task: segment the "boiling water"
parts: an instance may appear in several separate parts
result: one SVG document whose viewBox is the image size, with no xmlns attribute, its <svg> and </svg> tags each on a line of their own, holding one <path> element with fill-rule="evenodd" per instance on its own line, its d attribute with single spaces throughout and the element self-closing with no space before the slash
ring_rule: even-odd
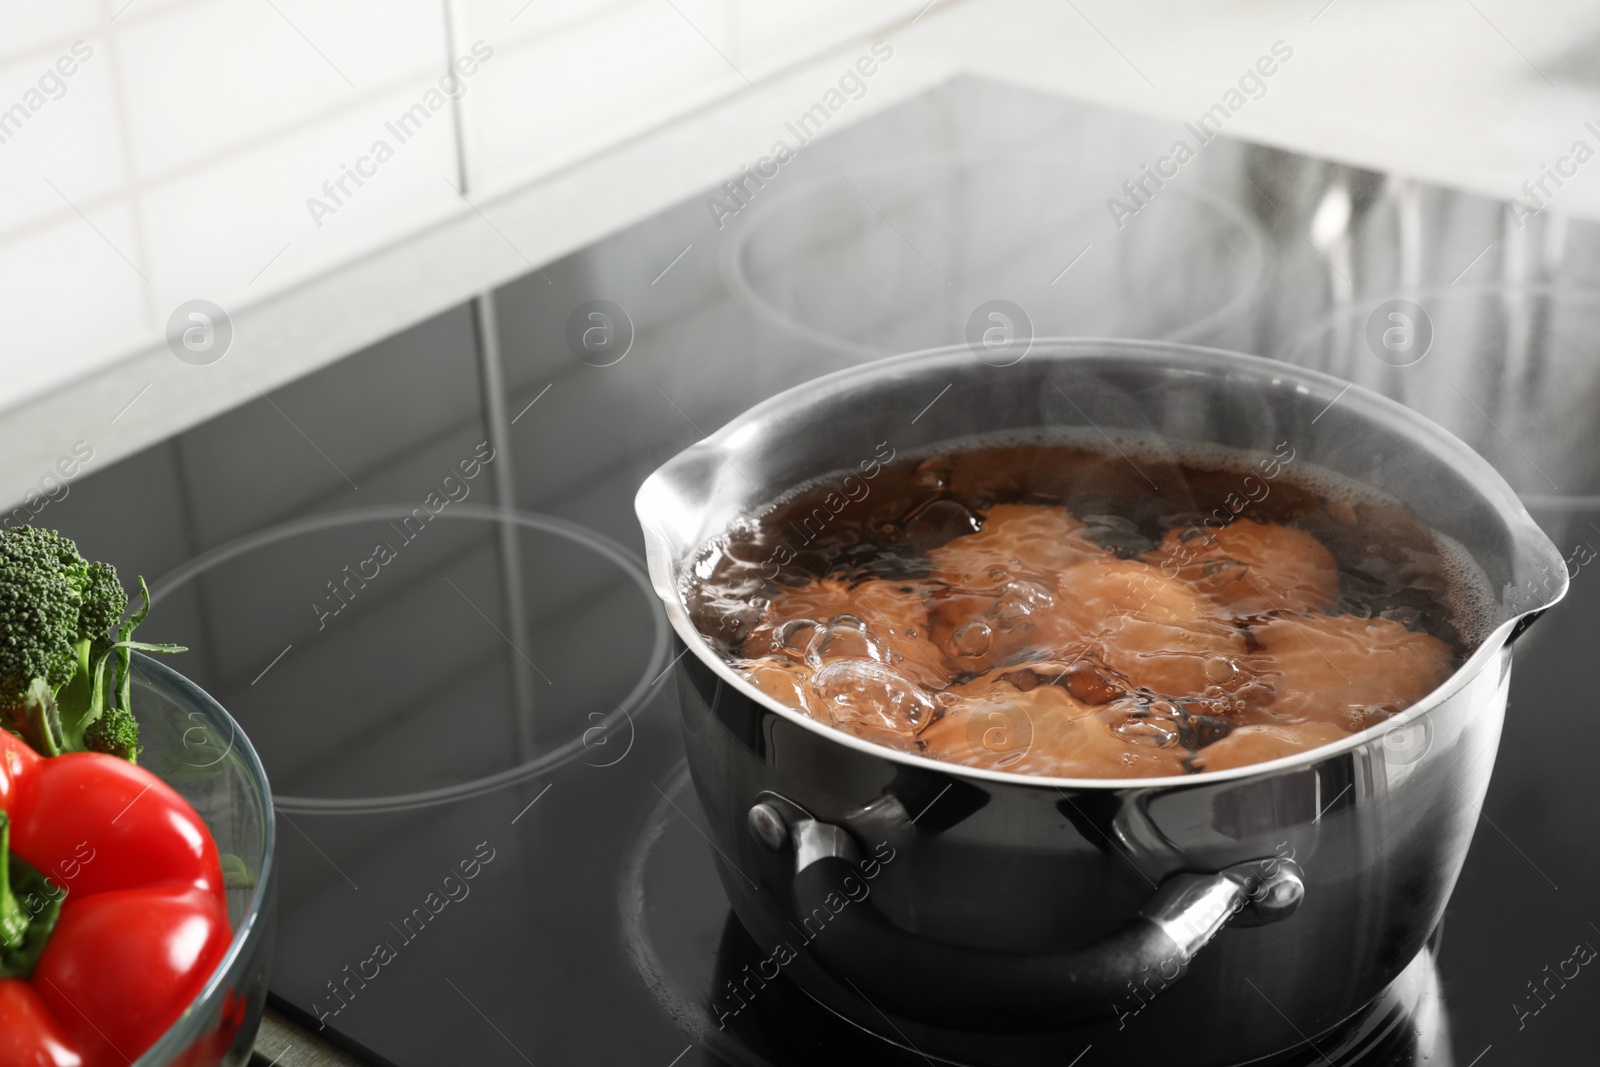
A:
<svg viewBox="0 0 1600 1067">
<path fill-rule="evenodd" d="M 1061 777 L 1144 777 L 1220 769 L 1288 755 L 1366 729 L 1426 695 L 1459 666 L 1481 628 L 1482 581 L 1473 566 L 1400 506 L 1308 468 L 1287 443 L 1270 454 L 1171 452 L 1040 441 L 987 441 L 919 457 L 896 457 L 887 446 L 857 465 L 800 486 L 704 548 L 683 594 L 697 627 L 758 689 L 820 721 L 890 747 L 971 766 Z"/>
</svg>

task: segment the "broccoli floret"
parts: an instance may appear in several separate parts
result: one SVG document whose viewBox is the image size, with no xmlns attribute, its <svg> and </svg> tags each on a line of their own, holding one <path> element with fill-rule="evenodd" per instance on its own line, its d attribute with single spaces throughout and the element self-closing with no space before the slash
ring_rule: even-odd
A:
<svg viewBox="0 0 1600 1067">
<path fill-rule="evenodd" d="M 89 571 L 71 541 L 42 530 L 26 527 L 0 532 L 0 621 L 5 636 L 0 646 L 0 701 L 10 710 L 20 706 L 33 678 L 43 678 L 54 689 L 68 680 L 77 669 L 78 657 L 75 645 L 80 631 L 79 618 Z"/>
<path fill-rule="evenodd" d="M 138 725 L 128 710 L 119 706 L 108 706 L 101 717 L 89 725 L 84 734 L 85 749 L 106 753 L 135 762 L 139 749 Z"/>
<path fill-rule="evenodd" d="M 87 575 L 79 617 L 79 639 L 92 639 L 109 647 L 110 637 L 127 607 L 128 598 L 119 581 L 114 567 L 108 563 L 96 562 L 87 564 Z"/>
<path fill-rule="evenodd" d="M 30 527 L 0 530 L 0 715 L 0 723 L 45 755 L 81 750 L 104 751 L 133 761 L 138 751 L 137 725 L 129 708 L 131 648 L 179 652 L 176 646 L 147 645 L 130 641 L 132 630 L 144 617 L 149 602 L 118 628 L 128 601 L 112 565 L 85 561 L 73 541 L 57 533 Z"/>
</svg>

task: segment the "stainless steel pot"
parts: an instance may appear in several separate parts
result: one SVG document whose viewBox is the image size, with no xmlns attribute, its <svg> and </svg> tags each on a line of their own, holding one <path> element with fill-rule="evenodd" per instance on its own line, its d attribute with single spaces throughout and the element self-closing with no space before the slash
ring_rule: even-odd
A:
<svg viewBox="0 0 1600 1067">
<path fill-rule="evenodd" d="M 1332 377 L 1258 358 L 1172 344 L 1068 339 L 1037 342 L 1015 363 L 964 346 L 902 356 L 831 375 L 771 398 L 665 464 L 637 494 L 652 581 L 687 652 L 677 662 L 685 747 L 723 883 L 739 919 L 771 956 L 713 1000 L 713 1014 L 727 1023 L 783 975 L 844 1017 L 928 1055 L 972 1064 L 1067 1058 L 1092 1043 L 1096 1062 L 1234 1063 L 1308 1042 L 1363 1010 L 1410 963 L 1440 921 L 1472 836 L 1500 737 L 1514 637 L 1566 592 L 1562 559 L 1493 468 L 1454 437 L 1397 404 Z M 1177 778 L 1126 780 L 1051 779 L 959 767 L 893 751 L 838 732 L 761 694 L 726 664 L 693 628 L 680 597 L 685 570 L 705 541 L 789 487 L 879 453 L 883 441 L 903 455 L 969 435 L 1042 428 L 1157 437 L 1177 450 L 1201 442 L 1269 453 L 1286 441 L 1297 458 L 1385 493 L 1466 549 L 1498 598 L 1492 628 L 1460 670 L 1426 699 L 1385 724 L 1321 749 L 1255 766 Z"/>
</svg>

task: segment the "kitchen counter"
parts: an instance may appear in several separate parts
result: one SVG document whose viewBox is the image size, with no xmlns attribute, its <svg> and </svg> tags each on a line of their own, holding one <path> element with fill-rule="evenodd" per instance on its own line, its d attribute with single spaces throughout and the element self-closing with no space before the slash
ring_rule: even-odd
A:
<svg viewBox="0 0 1600 1067">
<path fill-rule="evenodd" d="M 263 1019 L 249 1067 L 364 1067 L 359 1059 L 337 1047 L 322 1040 L 313 1032 L 303 1029 L 284 1019 L 269 1008 Z"/>
</svg>

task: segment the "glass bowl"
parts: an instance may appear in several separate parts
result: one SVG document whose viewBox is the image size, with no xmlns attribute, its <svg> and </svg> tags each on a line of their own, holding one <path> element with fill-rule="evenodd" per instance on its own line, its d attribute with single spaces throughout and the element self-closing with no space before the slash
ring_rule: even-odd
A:
<svg viewBox="0 0 1600 1067">
<path fill-rule="evenodd" d="M 140 765 L 166 782 L 186 799 L 206 823 L 222 855 L 230 921 L 235 933 L 227 953 L 195 1000 L 156 1043 L 136 1060 L 134 1067 L 211 1067 L 214 1063 L 237 1067 L 248 1062 L 265 1003 L 275 921 L 275 822 L 268 782 L 257 755 L 230 715 L 205 692 L 170 667 L 135 652 L 131 703 L 140 727 Z"/>
</svg>

